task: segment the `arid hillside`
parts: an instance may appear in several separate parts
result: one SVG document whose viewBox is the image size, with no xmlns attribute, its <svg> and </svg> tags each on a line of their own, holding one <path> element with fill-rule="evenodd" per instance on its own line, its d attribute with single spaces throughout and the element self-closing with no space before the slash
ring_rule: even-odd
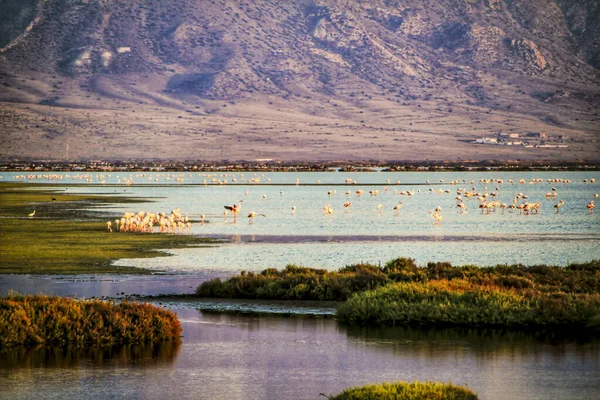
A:
<svg viewBox="0 0 600 400">
<path fill-rule="evenodd" d="M 514 160 L 600 160 L 600 0 L 304 0 L 290 1 L 162 0 L 5 0 L 0 5 L 0 160 L 170 159 L 175 160 L 247 160 L 267 158 L 277 160 Z"/>
</svg>

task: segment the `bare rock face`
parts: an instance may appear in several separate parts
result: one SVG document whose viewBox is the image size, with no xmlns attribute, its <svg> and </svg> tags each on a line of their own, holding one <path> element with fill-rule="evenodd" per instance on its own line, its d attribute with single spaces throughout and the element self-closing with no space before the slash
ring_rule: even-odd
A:
<svg viewBox="0 0 600 400">
<path fill-rule="evenodd" d="M 498 66 L 502 58 L 506 56 L 506 49 L 503 42 L 506 35 L 504 31 L 497 27 L 481 26 L 477 25 L 472 27 L 470 34 L 470 41 L 474 43 L 473 50 L 473 60 L 479 65 Z"/>
<path fill-rule="evenodd" d="M 510 47 L 514 54 L 522 58 L 527 64 L 530 71 L 534 73 L 539 73 L 548 68 L 548 63 L 537 47 L 535 43 L 530 40 L 521 38 L 523 39 L 514 39 L 510 41 Z"/>
<path fill-rule="evenodd" d="M 495 11 L 499 11 L 501 9 L 500 0 L 485 0 L 486 5 L 491 9 Z"/>
</svg>

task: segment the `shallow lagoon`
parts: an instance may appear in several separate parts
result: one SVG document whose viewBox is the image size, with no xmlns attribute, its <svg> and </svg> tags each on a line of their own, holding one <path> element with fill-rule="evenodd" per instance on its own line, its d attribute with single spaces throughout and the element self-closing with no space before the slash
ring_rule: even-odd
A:
<svg viewBox="0 0 600 400">
<path fill-rule="evenodd" d="M 412 257 L 422 264 L 428 261 L 449 261 L 455 264 L 491 265 L 499 263 L 548 264 L 563 265 L 600 258 L 600 211 L 588 215 L 586 205 L 600 190 L 600 174 L 588 172 L 455 172 L 386 173 L 382 172 L 347 173 L 343 172 L 309 173 L 237 173 L 208 174 L 188 173 L 113 174 L 104 176 L 106 184 L 99 184 L 98 174 L 90 175 L 91 182 L 70 178 L 53 181 L 58 189 L 70 192 L 109 193 L 146 198 L 154 202 L 106 208 L 117 215 L 125 211 L 169 212 L 178 207 L 193 220 L 192 233 L 202 236 L 220 238 L 230 242 L 213 249 L 192 249 L 173 252 L 178 256 L 153 260 L 123 260 L 122 265 L 143 266 L 167 271 L 254 270 L 270 267 L 282 268 L 289 263 L 336 269 L 353 262 L 383 263 L 398 256 Z M 468 213 L 459 215 L 456 206 L 456 189 L 474 187 L 479 192 L 497 192 L 497 200 L 510 205 L 518 192 L 528 196 L 526 201 L 542 203 L 539 215 L 521 215 L 517 212 L 481 214 L 474 198 L 465 201 L 469 208 Z M 243 199 L 238 222 L 234 223 L 231 214 L 225 220 L 222 206 L 233 204 Z M 439 226 L 434 224 L 427 211 L 442 207 L 443 220 Z M 246 216 L 251 211 L 265 214 L 250 225 Z M 334 209 L 333 217 L 323 215 L 322 208 L 329 204 Z M 554 206 L 560 199 L 565 201 L 560 214 L 556 214 Z M 400 215 L 396 216 L 393 207 L 403 201 Z M 343 203 L 352 201 L 349 213 L 345 213 Z M 4 181 L 15 181 L 14 174 L 2 176 Z M 568 184 L 548 181 L 556 178 L 573 182 Z M 414 191 L 414 196 L 400 195 L 401 191 Z M 134 181 L 131 186 L 123 183 L 126 176 Z M 557 198 L 545 198 L 554 188 Z M 203 213 L 208 222 L 203 225 L 198 222 Z M 49 182 L 41 179 L 23 179 L 29 182 Z M 380 190 L 379 196 L 370 196 L 369 191 Z M 503 183 L 481 181 L 501 178 Z M 357 189 L 365 191 L 360 198 L 355 195 Z M 247 182 L 251 179 L 260 180 L 259 184 Z M 212 184 L 214 179 L 228 184 Z M 346 185 L 346 180 L 358 183 Z"/>
</svg>

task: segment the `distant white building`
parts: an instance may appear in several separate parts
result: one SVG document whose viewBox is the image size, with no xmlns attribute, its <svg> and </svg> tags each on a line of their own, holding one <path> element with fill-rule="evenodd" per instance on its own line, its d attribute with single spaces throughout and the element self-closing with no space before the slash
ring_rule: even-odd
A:
<svg viewBox="0 0 600 400">
<path fill-rule="evenodd" d="M 498 142 L 497 138 L 482 137 L 484 138 L 475 139 L 474 143 L 479 144 L 498 144 Z"/>
<path fill-rule="evenodd" d="M 505 133 L 503 132 L 498 135 L 502 138 L 518 139 L 519 137 L 519 133 Z"/>
</svg>

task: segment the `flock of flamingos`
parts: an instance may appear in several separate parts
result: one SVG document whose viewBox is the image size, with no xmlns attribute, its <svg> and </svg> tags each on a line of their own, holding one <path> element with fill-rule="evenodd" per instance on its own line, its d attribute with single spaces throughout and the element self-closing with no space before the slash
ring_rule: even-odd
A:
<svg viewBox="0 0 600 400">
<path fill-rule="evenodd" d="M 497 211 L 529 215 L 539 213 L 542 202 L 530 202 L 527 195 L 522 192 L 517 193 L 509 204 L 496 200 L 504 179 L 480 179 L 479 183 L 486 186 L 478 191 L 475 187 L 475 181 L 462 180 L 448 181 L 448 185 L 471 185 L 471 189 L 460 187 L 456 188 L 456 208 L 458 213 L 467 213 L 469 209 L 468 202 L 476 199 L 476 205 L 470 205 L 480 209 L 482 214 L 489 214 Z M 192 222 L 187 214 L 182 213 L 179 209 L 174 209 L 168 214 L 164 212 L 153 213 L 144 211 L 134 212 L 126 212 L 119 218 L 107 222 L 107 231 L 112 232 L 142 232 L 175 233 L 180 234 L 191 231 Z M 74 179 L 80 179 L 88 183 L 93 182 L 93 178 L 90 174 L 74 175 L 50 175 L 27 175 L 15 176 L 14 179 L 35 179 L 58 180 L 68 177 Z M 373 198 L 390 191 L 395 195 L 411 198 L 422 190 L 390 190 L 388 186 L 380 190 L 371 190 L 367 193 Z M 241 211 L 243 199 L 236 204 L 225 205 L 223 211 L 224 220 L 228 221 L 228 214 L 232 215 L 234 224 L 238 222 L 238 216 Z M 342 205 L 346 213 L 350 213 L 352 206 L 351 196 L 361 197 L 365 192 L 362 188 L 354 191 L 345 190 L 346 200 Z M 557 214 L 565 204 L 564 200 L 558 200 L 559 190 L 553 186 L 544 198 L 556 201 L 553 206 Z M 208 177 L 212 177 L 211 184 L 223 185 L 230 182 L 237 183 L 237 178 L 232 174 L 221 175 L 228 179 L 217 179 L 216 174 L 201 174 Z M 443 219 L 441 205 L 428 212 L 434 224 L 440 224 Z M 511 185 L 539 184 L 545 181 L 539 178 L 529 180 L 521 179 L 516 182 L 510 179 L 505 182 Z M 246 179 L 243 174 L 239 174 L 240 183 L 259 184 L 263 175 Z M 571 179 L 546 179 L 547 184 L 571 184 Z M 173 179 L 177 182 L 183 182 L 185 174 L 164 175 L 165 180 Z M 322 208 L 323 214 L 332 219 L 334 210 L 330 203 Z M 249 224 L 253 224 L 256 216 L 266 217 L 265 214 L 250 211 L 247 215 Z M 585 204 L 590 215 L 595 207 L 594 200 L 600 195 L 596 194 Z M 427 191 L 441 195 L 453 193 L 450 189 L 434 190 L 431 186 Z M 404 204 L 401 199 L 391 210 L 398 216 Z M 134 179 L 130 177 L 117 179 L 119 184 L 131 185 Z M 383 214 L 383 206 L 380 202 L 376 207 L 377 214 Z M 335 189 L 326 191 L 329 199 L 337 194 Z M 99 175 L 95 178 L 102 184 L 106 183 L 104 175 Z M 206 221 L 206 215 L 202 214 L 198 220 L 203 226 Z M 595 179 L 583 179 L 583 183 L 595 184 Z M 345 184 L 350 185 L 357 184 L 351 179 L 346 179 Z M 296 215 L 296 206 L 291 206 L 291 214 Z M 150 180 L 158 181 L 157 176 L 149 176 Z M 487 185 L 494 185 L 495 190 L 488 190 Z M 137 178 L 145 178 L 146 174 L 139 174 Z M 35 217 L 35 209 L 29 216 Z M 296 186 L 301 183 L 296 179 Z M 439 184 L 446 184 L 441 179 Z M 207 179 L 202 182 L 207 185 Z M 392 184 L 387 179 L 386 184 Z M 263 199 L 268 198 L 265 193 Z M 270 179 L 266 178 L 268 184 Z"/>
<path fill-rule="evenodd" d="M 458 213 L 467 213 L 469 208 L 465 202 L 474 198 L 482 214 L 489 214 L 497 211 L 522 214 L 526 215 L 539 213 L 542 202 L 528 202 L 528 196 L 520 192 L 515 196 L 510 204 L 504 203 L 496 200 L 500 188 L 496 187 L 494 191 L 489 192 L 486 186 L 481 192 L 474 187 L 467 189 L 458 187 L 456 191 L 456 208 Z M 182 214 L 179 209 L 174 209 L 168 215 L 163 212 L 159 213 L 149 213 L 142 211 L 137 213 L 127 212 L 119 219 L 115 219 L 114 224 L 118 232 L 154 232 L 154 227 L 158 227 L 156 232 L 165 233 L 178 233 L 191 232 L 191 222 L 187 214 Z M 224 206 L 223 217 L 226 222 L 230 213 L 233 218 L 233 223 L 237 223 L 242 207 L 243 199 L 237 203 Z M 428 212 L 434 224 L 440 224 L 443 219 L 441 205 Z M 421 191 L 409 190 L 403 191 L 393 190 L 394 195 L 406 196 L 410 198 Z M 333 218 L 334 210 L 330 203 L 322 208 L 323 215 Z M 249 224 L 253 224 L 256 216 L 266 217 L 265 214 L 250 211 L 247 216 Z M 558 196 L 558 189 L 552 186 L 552 190 L 545 195 L 546 199 L 556 200 Z M 389 191 L 389 187 L 384 187 L 383 190 L 372 190 L 367 193 L 374 198 Z M 366 192 L 362 189 L 354 191 L 346 191 L 345 196 L 349 198 L 354 195 L 359 198 Z M 449 189 L 437 189 L 429 188 L 429 192 L 440 195 L 452 193 Z M 398 216 L 404 204 L 401 199 L 391 210 Z M 346 213 L 351 213 L 352 201 L 348 199 L 342 204 Z M 566 202 L 561 199 L 553 206 L 558 214 Z M 503 180 L 483 180 L 479 183 L 488 184 L 504 184 Z M 586 206 L 588 213 L 592 213 L 595 207 L 594 200 L 590 200 Z M 570 184 L 569 180 L 555 179 L 547 182 L 554 183 Z M 383 206 L 380 202 L 376 207 L 377 214 L 383 214 Z M 337 194 L 335 190 L 330 190 L 326 193 L 329 198 Z M 107 228 L 111 233 L 113 229 L 112 221 L 107 221 Z M 203 213 L 200 217 L 200 222 L 203 226 L 207 217 Z M 296 206 L 291 206 L 291 215 L 296 215 Z M 467 181 L 451 181 L 450 185 L 456 185 Z M 543 182 L 540 178 L 529 182 L 531 184 Z M 594 183 L 596 179 L 584 180 L 584 183 Z M 522 179 L 517 183 L 523 185 L 527 183 Z M 507 184 L 514 184 L 514 180 L 508 180 Z M 599 194 L 594 194 L 594 199 L 598 198 Z M 268 198 L 265 193 L 263 199 Z M 282 190 L 279 195 L 284 195 Z M 246 196 L 249 191 L 245 191 Z"/>
</svg>

